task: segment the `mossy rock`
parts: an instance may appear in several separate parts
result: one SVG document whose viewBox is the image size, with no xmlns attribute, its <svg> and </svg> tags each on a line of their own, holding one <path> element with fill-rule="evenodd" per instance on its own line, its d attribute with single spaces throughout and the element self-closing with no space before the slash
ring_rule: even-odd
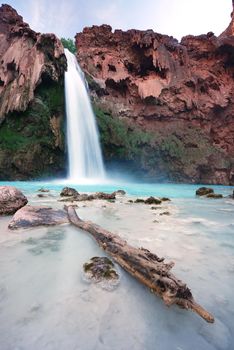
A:
<svg viewBox="0 0 234 350">
<path fill-rule="evenodd" d="M 215 191 L 211 188 L 205 187 L 200 187 L 200 188 L 196 190 L 196 195 L 199 196 L 206 196 L 210 194 L 213 194 L 214 192 Z"/>
<path fill-rule="evenodd" d="M 115 283 L 119 281 L 119 276 L 112 261 L 109 258 L 105 257 L 94 257 L 90 259 L 90 261 L 84 264 L 83 267 L 86 278 L 96 283 L 103 282 L 115 282 Z"/>
</svg>

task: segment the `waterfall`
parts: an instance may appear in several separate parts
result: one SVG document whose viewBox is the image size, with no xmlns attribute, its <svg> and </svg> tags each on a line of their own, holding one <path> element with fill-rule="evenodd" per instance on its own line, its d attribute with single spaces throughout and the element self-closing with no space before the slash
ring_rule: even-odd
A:
<svg viewBox="0 0 234 350">
<path fill-rule="evenodd" d="M 67 127 L 67 134 L 69 169 L 69 180 L 74 181 L 78 181 L 86 179 L 99 178 L 104 178 L 105 174 L 99 140 L 98 131 L 88 92 L 86 86 L 87 86 L 84 75 L 79 65 L 75 56 L 69 50 L 65 49 L 65 53 L 67 60 L 67 72 L 65 72 L 65 91 L 66 105 Z"/>
</svg>

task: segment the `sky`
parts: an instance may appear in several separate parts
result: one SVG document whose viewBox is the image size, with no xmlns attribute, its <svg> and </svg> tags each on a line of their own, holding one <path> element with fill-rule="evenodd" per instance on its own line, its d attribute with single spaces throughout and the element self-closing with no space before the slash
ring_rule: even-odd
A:
<svg viewBox="0 0 234 350">
<path fill-rule="evenodd" d="M 5 2 L 15 8 L 20 15 L 23 16 L 25 22 L 29 23 L 31 28 L 39 32 L 49 33 L 54 32 L 58 37 L 73 38 L 77 32 L 81 32 L 84 27 L 93 25 L 110 24 L 113 29 L 139 29 L 143 30 L 148 29 L 152 29 L 159 33 L 171 35 L 180 40 L 182 36 L 190 34 L 196 35 L 205 34 L 210 31 L 218 35 L 227 27 L 230 21 L 230 14 L 232 10 L 232 0 L 5 0 Z"/>
</svg>

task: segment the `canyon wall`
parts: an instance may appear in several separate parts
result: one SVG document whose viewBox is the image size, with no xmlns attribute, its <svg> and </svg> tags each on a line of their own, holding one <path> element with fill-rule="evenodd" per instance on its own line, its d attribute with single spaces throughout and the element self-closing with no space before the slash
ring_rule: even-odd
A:
<svg viewBox="0 0 234 350">
<path fill-rule="evenodd" d="M 23 20 L 12 7 L 3 4 L 0 8 L 0 180 L 28 179 L 65 173 L 65 166 L 63 125 L 64 113 L 64 94 L 63 90 L 64 72 L 66 68 L 66 60 L 61 42 L 52 34 L 42 34 L 34 32 Z"/>
<path fill-rule="evenodd" d="M 123 31 L 119 30 L 112 32 L 112 28 L 107 25 L 84 28 L 83 32 L 76 35 L 76 43 L 78 60 L 87 77 L 92 95 L 94 107 L 97 116 L 105 159 L 120 164 L 149 179 L 217 184 L 234 184 L 234 52 L 233 17 L 228 29 L 217 38 L 212 32 L 198 36 L 189 35 L 183 38 L 180 43 L 172 37 L 155 33 L 151 30 L 144 31 L 134 30 Z"/>
</svg>

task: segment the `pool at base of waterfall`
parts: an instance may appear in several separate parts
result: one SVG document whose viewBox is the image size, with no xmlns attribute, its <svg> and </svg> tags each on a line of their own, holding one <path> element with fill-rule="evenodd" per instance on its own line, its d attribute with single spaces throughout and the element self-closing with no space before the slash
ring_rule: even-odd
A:
<svg viewBox="0 0 234 350">
<path fill-rule="evenodd" d="M 105 256 L 105 252 L 101 250 L 89 234 L 68 224 L 52 227 L 40 227 L 24 230 L 10 231 L 7 227 L 11 217 L 0 217 L 0 350 L 61 350 L 65 349 L 88 350 L 156 350 L 187 350 L 192 348 L 202 350 L 232 350 L 234 341 L 234 200 L 230 196 L 234 188 L 222 186 L 212 186 L 216 193 L 221 193 L 225 197 L 218 199 L 195 197 L 195 191 L 200 185 L 109 183 L 99 184 L 69 184 L 82 194 L 99 191 L 111 192 L 120 189 L 126 190 L 126 195 L 117 195 L 116 202 L 100 200 L 78 202 L 78 213 L 82 219 L 92 221 L 113 232 L 118 234 L 134 246 L 146 248 L 169 261 L 176 262 L 172 272 L 189 286 L 196 300 L 215 316 L 215 324 L 209 324 L 192 312 L 180 309 L 176 306 L 166 307 L 160 299 L 135 280 L 120 267 L 116 266 L 120 279 L 116 288 L 109 290 L 103 289 L 99 283 L 91 283 L 84 277 L 83 264 L 95 256 Z M 45 205 L 61 209 L 64 203 L 59 201 L 61 189 L 70 183 L 62 182 L 1 182 L 0 185 L 13 185 L 22 190 L 31 205 Z M 145 198 L 151 196 L 168 197 L 172 200 L 157 206 L 131 202 L 138 198 Z M 48 189 L 42 198 L 37 197 L 41 188 Z M 169 215 L 160 215 L 166 211 Z"/>
</svg>

